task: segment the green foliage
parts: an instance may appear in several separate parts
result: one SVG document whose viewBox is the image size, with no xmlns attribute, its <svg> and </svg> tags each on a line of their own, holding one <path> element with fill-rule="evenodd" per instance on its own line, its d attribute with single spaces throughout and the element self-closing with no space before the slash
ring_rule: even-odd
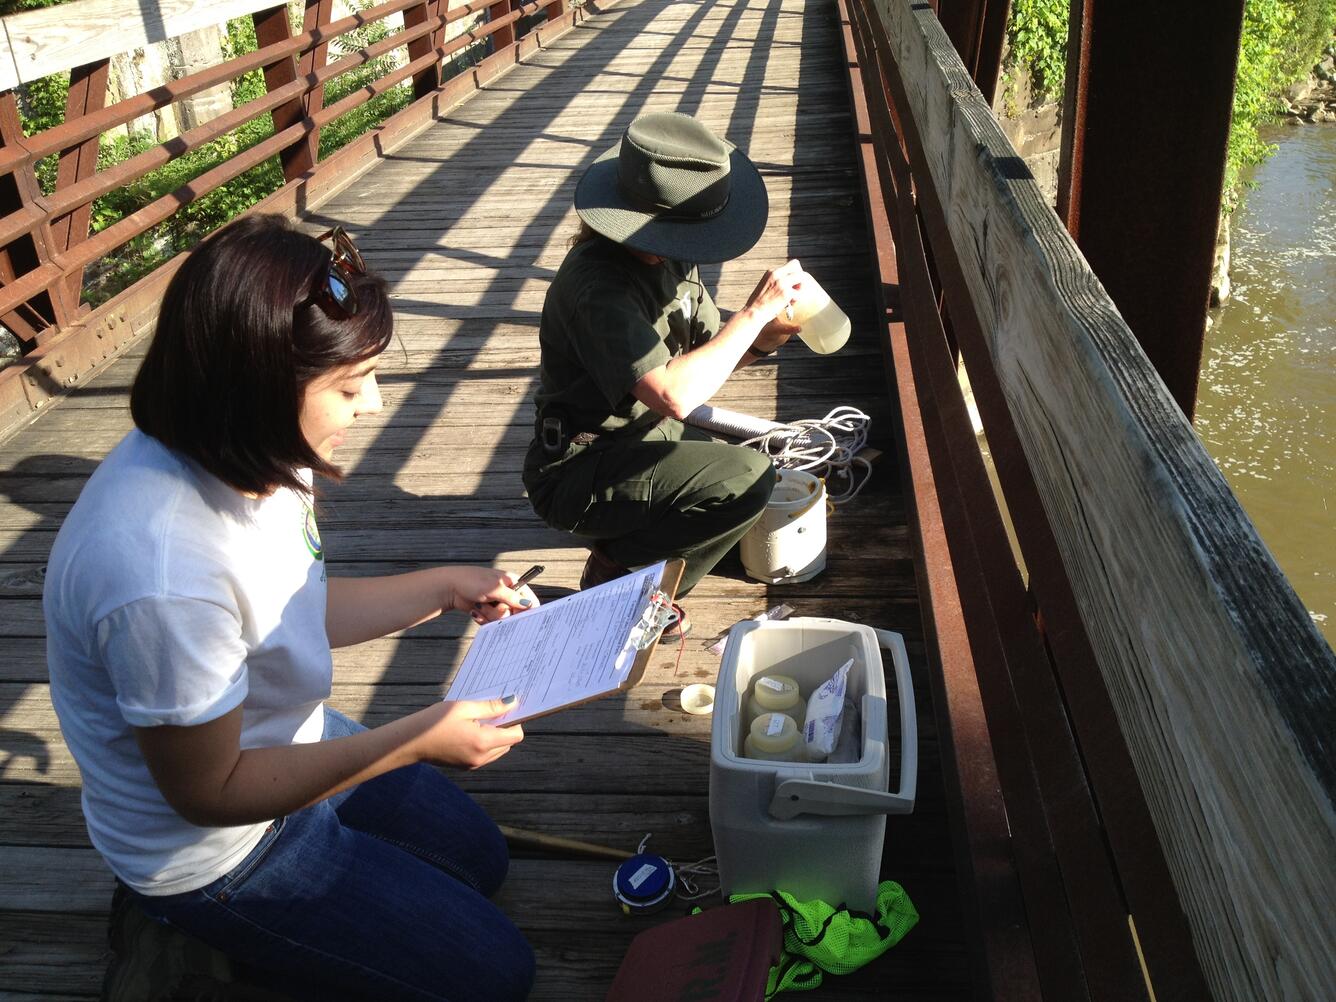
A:
<svg viewBox="0 0 1336 1002">
<path fill-rule="evenodd" d="M 1279 99 L 1287 87 L 1308 75 L 1324 47 L 1330 44 L 1336 25 L 1336 0 L 1246 0 L 1244 21 L 1226 165 L 1224 201 L 1227 212 L 1236 205 L 1241 193 L 1241 173 L 1266 159 L 1275 149 L 1260 138 L 1259 127 L 1274 119 L 1279 107 Z"/>
<path fill-rule="evenodd" d="M 0 0 L 0 16 L 6 16 L 11 14 L 54 6 L 66 0 Z"/>
<path fill-rule="evenodd" d="M 1229 209 L 1237 202 L 1242 172 L 1265 159 L 1275 149 L 1260 138 L 1259 128 L 1274 117 L 1285 88 L 1306 76 L 1332 41 L 1336 23 L 1336 0 L 1245 0 L 1245 15 L 1226 166 L 1225 203 Z M 1014 85 L 1017 69 L 1030 72 L 1034 100 L 1051 100 L 1060 97 L 1064 78 L 1069 0 L 1012 0 L 1008 29 L 1007 84 L 1004 91 L 1008 114 L 1016 114 Z"/>
<path fill-rule="evenodd" d="M 1294 18 L 1282 46 L 1281 63 L 1283 77 L 1291 82 L 1307 75 L 1319 60 L 1323 51 L 1333 44 L 1333 33 L 1336 29 L 1336 0 L 1303 0 L 1294 4 Z"/>
<path fill-rule="evenodd" d="M 1039 100 L 1053 100 L 1061 96 L 1066 66 L 1066 48 L 1068 29 L 1069 0 L 1012 0 L 1007 33 L 1009 52 L 1007 59 L 1008 68 L 1023 67 L 1031 74 L 1033 96 Z"/>
</svg>

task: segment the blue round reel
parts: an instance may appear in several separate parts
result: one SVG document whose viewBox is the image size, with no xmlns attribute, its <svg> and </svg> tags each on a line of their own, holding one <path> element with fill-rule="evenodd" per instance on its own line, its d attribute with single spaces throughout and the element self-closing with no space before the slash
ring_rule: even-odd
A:
<svg viewBox="0 0 1336 1002">
<path fill-rule="evenodd" d="M 676 887 L 676 879 L 673 869 L 666 859 L 653 854 L 641 853 L 630 858 L 619 866 L 613 878 L 613 892 L 624 913 L 630 915 L 651 913 L 662 909 L 671 903 Z"/>
</svg>

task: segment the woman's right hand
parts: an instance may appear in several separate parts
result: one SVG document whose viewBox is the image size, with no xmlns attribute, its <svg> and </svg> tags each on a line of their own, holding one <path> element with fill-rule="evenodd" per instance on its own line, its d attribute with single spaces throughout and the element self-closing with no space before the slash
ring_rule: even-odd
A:
<svg viewBox="0 0 1336 1002">
<path fill-rule="evenodd" d="M 747 302 L 746 308 L 752 311 L 763 326 L 773 320 L 788 306 L 796 302 L 801 290 L 802 281 L 805 276 L 800 264 L 795 258 L 780 266 L 765 272 Z"/>
<path fill-rule="evenodd" d="M 424 711 L 436 716 L 418 740 L 418 756 L 420 760 L 442 765 L 452 765 L 474 770 L 495 761 L 523 739 L 523 729 L 517 724 L 499 727 L 487 723 L 514 709 L 514 704 L 496 700 L 443 701 Z"/>
</svg>

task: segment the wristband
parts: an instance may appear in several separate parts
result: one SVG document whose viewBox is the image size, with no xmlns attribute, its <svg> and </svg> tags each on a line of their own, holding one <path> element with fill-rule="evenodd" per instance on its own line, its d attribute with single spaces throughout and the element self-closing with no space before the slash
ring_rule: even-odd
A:
<svg viewBox="0 0 1336 1002">
<path fill-rule="evenodd" d="M 754 343 L 746 349 L 746 350 L 758 358 L 766 357 L 772 355 L 778 350 L 778 346 L 769 350 L 765 351 L 758 349 Z"/>
</svg>

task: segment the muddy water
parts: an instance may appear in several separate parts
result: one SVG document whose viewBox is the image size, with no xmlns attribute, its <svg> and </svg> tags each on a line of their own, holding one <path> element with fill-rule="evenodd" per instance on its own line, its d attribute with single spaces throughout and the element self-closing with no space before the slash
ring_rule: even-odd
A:
<svg viewBox="0 0 1336 1002">
<path fill-rule="evenodd" d="M 1266 138 L 1280 146 L 1276 155 L 1251 175 L 1256 185 L 1233 218 L 1233 295 L 1216 317 L 1206 341 L 1196 420 L 1197 431 L 1328 642 L 1336 644 L 1336 125 L 1278 127 Z"/>
</svg>

